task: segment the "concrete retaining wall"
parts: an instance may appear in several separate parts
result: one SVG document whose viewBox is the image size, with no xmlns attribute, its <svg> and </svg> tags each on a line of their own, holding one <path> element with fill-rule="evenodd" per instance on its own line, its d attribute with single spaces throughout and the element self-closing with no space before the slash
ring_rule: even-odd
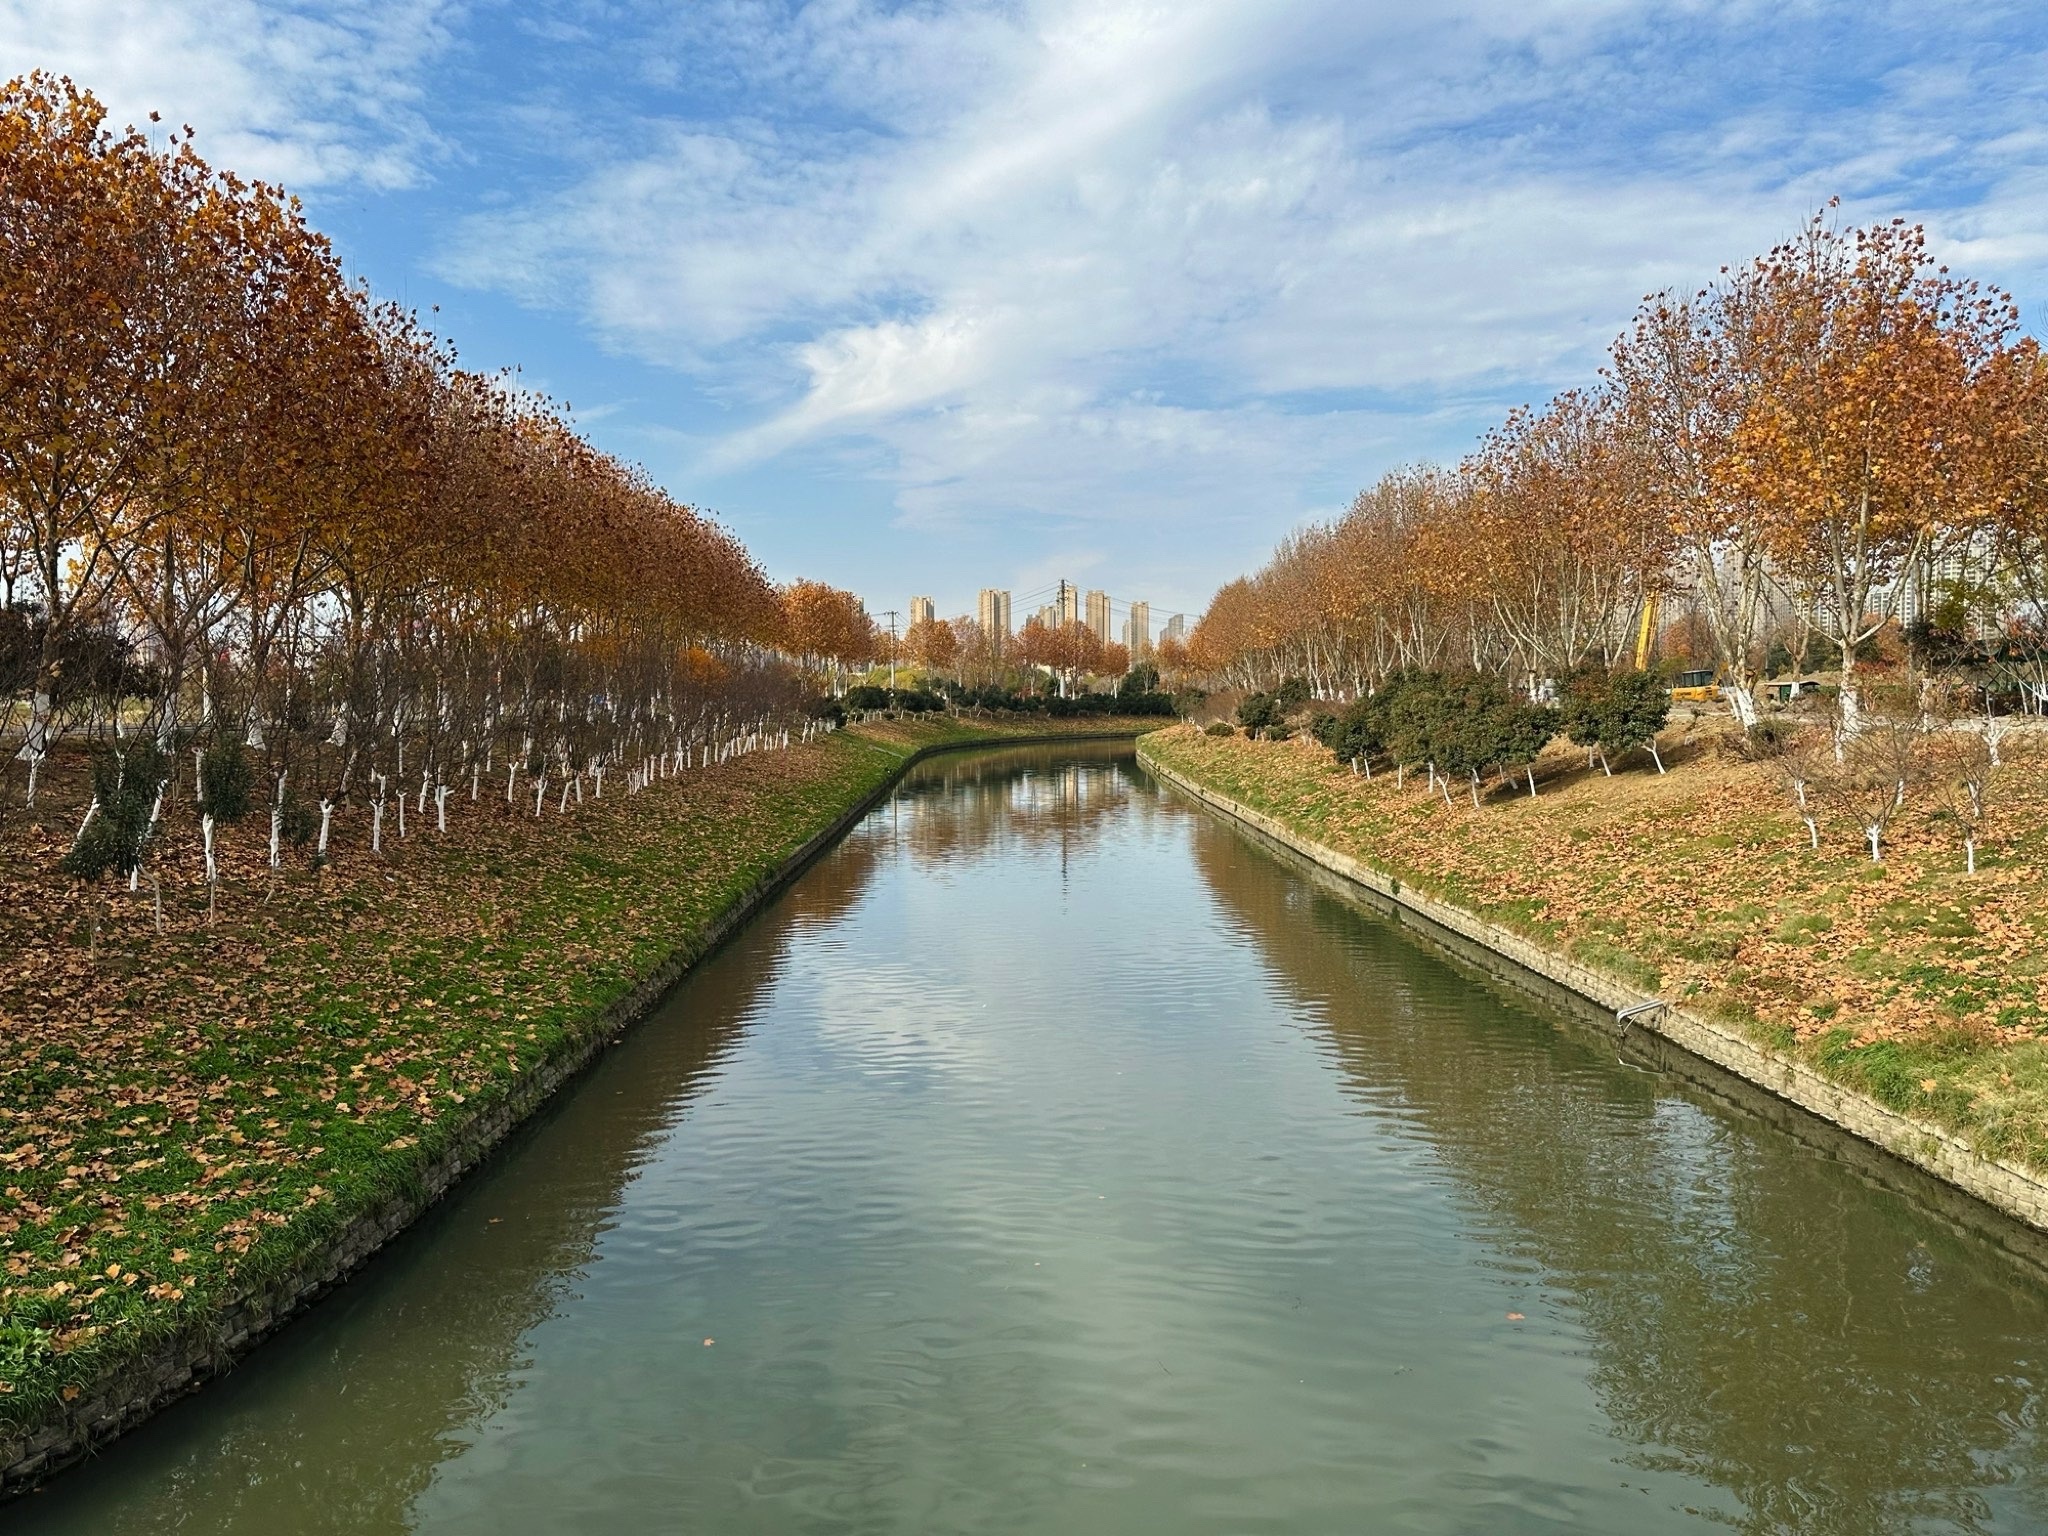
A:
<svg viewBox="0 0 2048 1536">
<path fill-rule="evenodd" d="M 1649 1032 L 1959 1189 L 2038 1232 L 2048 1232 L 2048 1182 L 2023 1166 L 1981 1155 L 1944 1128 L 1899 1112 L 1863 1094 L 1829 1080 L 1804 1063 L 1766 1049 L 1730 1026 L 1681 1006 L 1666 1004 L 1641 1014 L 1627 1027 Z M 1470 912 L 1417 891 L 1361 861 L 1298 834 L 1281 821 L 1203 785 L 1157 760 L 1140 742 L 1137 754 L 1147 770 L 1195 799 L 1239 821 L 1309 861 L 1467 941 L 1596 1004 L 1610 1015 L 1658 1000 L 1640 990 Z"/>
</svg>

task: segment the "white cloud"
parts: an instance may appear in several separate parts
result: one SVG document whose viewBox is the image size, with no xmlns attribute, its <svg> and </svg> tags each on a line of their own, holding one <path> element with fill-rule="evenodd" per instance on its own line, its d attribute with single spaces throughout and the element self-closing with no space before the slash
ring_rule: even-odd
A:
<svg viewBox="0 0 2048 1536">
<path fill-rule="evenodd" d="M 415 183 L 434 144 L 424 116 L 424 66 L 444 46 L 452 0 L 318 0 L 295 4 L 245 0 L 0 0 L 0 72 L 12 75 L 39 69 L 69 75 L 100 97 L 116 124 L 143 124 L 154 110 L 169 128 L 188 124 L 198 130 L 200 150 L 212 163 L 301 190 L 344 183 L 387 189 Z"/>
<path fill-rule="evenodd" d="M 677 371 L 685 401 L 669 418 L 618 423 L 660 447 L 693 497 L 772 473 L 884 484 L 904 537 L 978 535 L 982 560 L 1011 528 L 1191 601 L 1275 532 L 1396 462 L 1455 454 L 1506 406 L 1588 378 L 1638 297 L 1765 248 L 1836 192 L 1851 216 L 1924 215 L 1943 253 L 2035 301 L 2048 260 L 2048 28 L 2028 7 L 1943 0 L 1399 0 L 553 0 L 499 0 L 462 35 L 453 0 L 0 0 L 0 59 L 71 69 L 110 98 L 118 114 L 194 121 L 211 158 L 296 184 L 406 185 L 459 152 L 479 184 L 442 187 L 467 216 L 441 239 L 439 273 L 568 317 L 616 352 Z M 429 71 L 456 48 L 482 88 L 442 98 Z"/>
</svg>

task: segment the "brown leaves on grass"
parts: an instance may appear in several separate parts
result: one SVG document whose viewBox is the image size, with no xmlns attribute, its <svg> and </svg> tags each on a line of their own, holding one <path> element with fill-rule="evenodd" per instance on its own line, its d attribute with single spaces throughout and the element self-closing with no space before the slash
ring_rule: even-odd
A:
<svg viewBox="0 0 2048 1536">
<path fill-rule="evenodd" d="M 2048 811 L 2048 752 L 2015 753 L 2009 825 L 2030 830 L 1972 877 L 1964 874 L 1953 837 L 1913 803 L 1895 825 L 1884 865 L 1870 865 L 1852 829 L 1835 828 L 1816 856 L 1762 767 L 1703 753 L 1667 777 L 1587 774 L 1572 754 L 1552 754 L 1541 798 L 1506 797 L 1480 811 L 1447 807 L 1412 776 L 1404 789 L 1387 773 L 1368 781 L 1337 770 L 1324 751 L 1304 741 L 1276 745 L 1179 730 L 1154 739 L 1154 748 L 1242 801 L 1299 821 L 1313 810 L 1315 836 L 1411 883 L 1503 920 L 1568 951 L 1596 945 L 1596 957 L 1628 956 L 1656 974 L 1660 993 L 1785 1029 L 1805 1041 L 1846 1026 L 1861 1043 L 1962 1031 L 1990 1041 L 2032 1040 L 2048 1027 L 2048 892 L 2038 875 Z"/>
<path fill-rule="evenodd" d="M 44 832 L 23 818 L 0 828 L 0 873 L 13 897 L 0 912 L 0 1155 L 0 1235 L 5 1252 L 0 1322 L 19 1322 L 44 1341 L 47 1359 L 115 1346 L 149 1309 L 205 1304 L 270 1242 L 291 1249 L 294 1216 L 370 1199 L 397 1166 L 432 1155 L 435 1134 L 458 1110 L 506 1087 L 700 928 L 763 868 L 817 828 L 918 739 L 914 729 L 885 751 L 851 731 L 785 752 L 760 753 L 539 821 L 464 802 L 445 835 L 416 834 L 380 861 L 345 843 L 326 871 L 297 870 L 275 884 L 256 840 L 228 848 L 216 926 L 207 926 L 199 889 L 166 890 L 170 931 L 156 934 L 147 891 L 108 902 L 95 963 L 75 938 L 85 896 L 52 871 Z"/>
</svg>

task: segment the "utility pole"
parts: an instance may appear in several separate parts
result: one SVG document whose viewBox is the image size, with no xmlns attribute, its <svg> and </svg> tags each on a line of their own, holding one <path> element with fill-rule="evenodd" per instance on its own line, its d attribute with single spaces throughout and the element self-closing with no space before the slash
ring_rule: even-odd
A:
<svg viewBox="0 0 2048 1536">
<path fill-rule="evenodd" d="M 897 645 L 896 630 L 897 610 L 885 610 L 885 616 L 890 620 L 890 691 L 893 697 L 896 687 L 896 659 Z"/>
<path fill-rule="evenodd" d="M 1055 629 L 1064 635 L 1069 627 L 1068 612 L 1065 602 L 1065 594 L 1068 584 L 1062 577 L 1058 585 L 1058 592 Z M 1060 697 L 1065 698 L 1068 694 L 1071 668 L 1063 666 L 1059 670 L 1058 680 Z M 1071 643 L 1071 635 L 1067 639 Z"/>
</svg>

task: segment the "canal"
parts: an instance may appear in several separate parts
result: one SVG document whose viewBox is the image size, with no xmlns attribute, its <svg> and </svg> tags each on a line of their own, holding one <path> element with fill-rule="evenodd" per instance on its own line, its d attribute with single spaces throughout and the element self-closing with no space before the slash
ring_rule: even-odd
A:
<svg viewBox="0 0 2048 1536">
<path fill-rule="evenodd" d="M 2036 1532 L 2048 1529 L 2042 1390 L 2048 1307 L 2040 1276 L 1914 1194 L 1672 1072 L 1625 1061 L 1599 1032 L 1418 942 L 1150 780 L 1124 749 L 1070 747 L 938 759 L 901 788 L 490 1164 L 348 1286 L 220 1381 L 0 1515 L 23 1536 L 604 1533 L 1096 1533 Z"/>
</svg>

